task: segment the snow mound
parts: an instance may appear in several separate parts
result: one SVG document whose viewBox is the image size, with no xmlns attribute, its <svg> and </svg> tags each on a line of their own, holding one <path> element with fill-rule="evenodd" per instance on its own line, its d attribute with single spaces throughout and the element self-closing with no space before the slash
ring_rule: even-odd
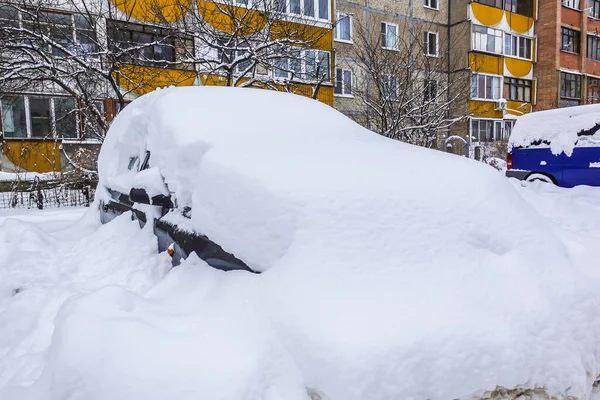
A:
<svg viewBox="0 0 600 400">
<path fill-rule="evenodd" d="M 298 396 L 296 374 L 300 375 L 306 387 L 318 389 L 333 399 L 446 399 L 471 397 L 500 388 L 532 390 L 558 397 L 588 398 L 600 370 L 600 327 L 598 281 L 577 265 L 572 246 L 551 223 L 529 206 L 502 175 L 478 162 L 389 140 L 362 128 L 338 112 L 316 101 L 289 94 L 238 88 L 190 87 L 161 90 L 137 99 L 118 116 L 108 134 L 100 155 L 100 185 L 109 187 L 110 180 L 125 174 L 135 183 L 135 173 L 127 170 L 128 159 L 151 152 L 150 167 L 157 169 L 180 205 L 192 205 L 193 215 L 187 227 L 206 235 L 259 271 L 263 275 L 216 274 L 195 278 L 191 268 L 181 270 L 167 297 L 179 295 L 179 285 L 203 292 L 224 318 L 240 315 L 236 303 L 242 299 L 252 305 L 265 331 L 248 328 L 250 337 L 268 360 L 277 359 L 279 363 L 255 363 L 256 370 L 235 375 L 232 386 L 246 387 L 248 377 L 263 383 L 265 365 L 283 369 L 291 398 Z M 129 335 L 114 336 L 110 340 L 123 342 L 115 352 L 132 347 L 131 358 L 138 354 Z M 287 355 L 262 342 L 262 336 L 277 338 Z M 241 340 L 233 327 L 210 333 Z M 246 398 L 238 388 L 230 387 L 222 398 Z M 140 311 L 134 316 L 152 327 L 156 319 Z M 226 344 L 214 342 L 207 340 L 230 357 Z M 179 314 L 172 324 L 185 324 L 189 317 Z M 204 342 L 181 341 L 205 351 Z M 88 314 L 85 307 L 64 321 Z M 266 380 L 280 388 L 278 374 Z M 212 389 L 199 385 L 197 393 L 210 394 Z M 112 302 L 115 313 L 120 313 L 118 295 Z M 178 349 L 186 363 L 188 346 Z M 141 371 L 152 382 L 156 372 Z M 122 382 L 115 393 L 129 393 Z M 146 187 L 163 183 L 144 180 Z"/>
<path fill-rule="evenodd" d="M 563 152 L 569 156 L 571 155 L 575 146 L 600 146 L 600 104 L 593 104 L 542 111 L 526 114 L 518 118 L 509 139 L 509 151 L 514 147 L 549 146 L 553 154 L 557 155 Z M 588 135 L 578 136 L 582 131 L 590 131 Z"/>
</svg>

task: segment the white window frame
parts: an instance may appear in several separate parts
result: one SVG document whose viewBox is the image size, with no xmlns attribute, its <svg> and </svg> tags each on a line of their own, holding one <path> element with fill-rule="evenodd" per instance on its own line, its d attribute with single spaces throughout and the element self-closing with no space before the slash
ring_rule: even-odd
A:
<svg viewBox="0 0 600 400">
<path fill-rule="evenodd" d="M 300 12 L 299 14 L 291 12 L 291 1 L 289 0 L 272 0 L 272 4 L 276 5 L 278 1 L 282 1 L 285 2 L 285 15 L 294 19 L 309 19 L 318 21 L 322 21 L 331 22 L 332 11 L 331 2 L 328 0 L 313 0 L 313 16 L 308 15 L 304 13 L 305 9 L 305 0 L 297 0 L 300 4 Z M 319 15 L 319 6 L 321 1 L 327 2 L 327 18 L 321 18 Z M 250 3 L 254 0 L 249 0 L 248 3 Z M 283 10 L 278 12 L 283 13 Z M 274 8 L 277 10 L 277 7 Z"/>
<path fill-rule="evenodd" d="M 561 0 L 561 5 L 567 8 L 569 8 L 575 10 L 581 11 L 580 5 L 580 0 Z"/>
<path fill-rule="evenodd" d="M 501 119 L 489 118 L 470 118 L 469 125 L 469 135 L 470 143 L 495 143 L 495 142 L 507 140 L 508 138 L 505 137 L 505 120 Z M 489 141 L 488 140 L 480 141 L 480 132 L 478 126 L 477 139 L 478 140 L 474 140 L 473 124 L 476 120 L 478 123 L 491 121 L 494 130 L 493 135 L 493 140 Z"/>
<path fill-rule="evenodd" d="M 429 57 L 439 57 L 439 32 L 425 31 L 424 37 L 424 41 L 425 55 Z M 431 37 L 435 37 L 435 54 L 430 53 L 429 50 L 429 45 L 431 38 Z"/>
<path fill-rule="evenodd" d="M 492 54 L 501 55 L 504 53 L 504 38 L 505 32 L 501 30 L 481 25 L 473 24 L 471 30 L 471 50 L 475 51 L 488 53 Z M 489 33 L 485 33 L 475 32 L 475 28 L 484 28 L 488 31 L 495 31 L 494 37 L 499 39 L 500 45 L 500 49 L 498 52 L 480 48 L 476 47 L 476 35 L 484 36 L 486 39 L 486 45 L 487 43 L 487 36 L 489 36 Z M 499 33 L 499 36 L 496 34 Z"/>
<path fill-rule="evenodd" d="M 502 98 L 503 92 L 503 84 L 504 84 L 502 75 L 489 74 L 485 73 L 474 72 L 472 73 L 471 88 L 471 99 L 481 101 L 496 101 Z M 487 80 L 488 77 L 495 78 L 499 79 L 498 98 L 485 98 L 487 97 L 482 98 L 473 96 L 473 76 L 485 76 Z M 487 96 L 487 82 L 485 88 Z"/>
<path fill-rule="evenodd" d="M 319 58 L 319 54 L 326 53 L 328 57 L 328 63 L 329 69 L 327 72 L 330 79 L 331 77 L 331 52 L 326 50 L 312 49 L 306 50 L 301 50 L 300 57 L 300 75 L 295 75 L 293 81 L 304 82 L 310 82 L 310 83 L 318 81 L 318 79 L 305 79 L 308 72 L 307 65 L 307 52 L 315 52 L 315 59 L 318 60 Z M 274 65 L 272 73 L 272 77 L 277 81 L 283 81 L 291 79 L 291 74 L 288 70 L 286 77 L 280 76 L 276 76 L 276 71 L 279 69 Z M 287 64 L 286 69 L 290 70 L 290 63 L 291 59 L 283 57 L 278 60 L 285 60 Z M 330 82 L 327 80 L 323 82 Z"/>
<path fill-rule="evenodd" d="M 77 104 L 75 99 L 69 96 L 54 94 L 25 94 L 17 93 L 15 94 L 6 94 L 12 96 L 23 97 L 24 102 L 26 129 L 26 137 L 15 137 L 14 139 L 52 140 L 57 139 L 65 141 L 72 140 L 77 140 L 81 138 L 81 131 L 80 127 L 81 119 L 81 113 L 76 108 L 75 113 L 75 137 L 59 137 L 56 128 L 56 115 L 55 100 L 58 98 L 70 98 L 74 100 L 77 108 Z M 50 129 L 51 135 L 46 137 L 34 137 L 32 130 L 30 99 L 31 97 L 36 98 L 41 98 L 49 101 L 50 121 Z M 2 105 L 0 100 L 0 116 L 2 111 Z M 13 139 L 12 137 L 7 139 Z"/>
<path fill-rule="evenodd" d="M 435 10 L 439 10 L 439 4 L 440 0 L 424 0 L 424 8 Z M 430 4 L 435 3 L 435 7 Z"/>
<path fill-rule="evenodd" d="M 334 96 L 339 97 L 353 98 L 354 97 L 353 93 L 354 75 L 352 70 L 348 68 L 336 68 L 336 78 L 334 88 Z M 345 75 L 345 71 L 350 73 L 350 93 L 345 93 L 347 85 L 344 79 Z M 337 71 L 341 71 L 341 77 L 342 75 L 341 83 L 342 93 L 337 93 L 335 92 L 337 85 L 339 76 Z"/>
<path fill-rule="evenodd" d="M 380 39 L 382 49 L 398 51 L 399 33 L 399 25 L 395 23 L 385 22 L 387 21 L 381 21 L 381 26 L 385 25 L 386 26 L 385 37 L 386 38 L 385 47 L 381 38 L 383 38 L 383 32 L 381 32 Z M 395 47 L 388 47 L 388 30 L 390 26 L 391 26 L 395 27 L 396 33 Z"/>
<path fill-rule="evenodd" d="M 534 50 L 533 45 L 534 47 L 534 41 L 532 37 L 530 37 L 509 32 L 504 32 L 503 37 L 503 42 L 502 51 L 503 55 L 508 57 L 531 61 L 533 60 Z M 520 47 L 520 39 L 530 40 L 530 58 L 522 57 L 518 55 Z M 513 50 L 512 41 L 513 37 L 517 38 L 517 55 L 510 54 L 506 52 L 507 41 L 506 38 L 507 36 L 511 37 L 510 45 L 511 49 L 511 54 Z"/>
<path fill-rule="evenodd" d="M 334 29 L 334 41 L 346 43 L 353 43 L 353 15 L 349 13 L 338 12 L 336 15 L 336 23 Z M 344 39 L 339 37 L 340 30 L 339 29 L 340 26 L 339 23 L 343 18 L 348 18 L 349 24 L 349 35 L 350 35 L 349 39 Z"/>
</svg>

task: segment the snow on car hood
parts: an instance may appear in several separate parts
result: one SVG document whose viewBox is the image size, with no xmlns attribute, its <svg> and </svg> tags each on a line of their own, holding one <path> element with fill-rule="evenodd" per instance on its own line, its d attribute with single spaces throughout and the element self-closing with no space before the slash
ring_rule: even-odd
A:
<svg viewBox="0 0 600 400">
<path fill-rule="evenodd" d="M 189 226 L 214 240 L 255 269 L 266 272 L 257 279 L 266 300 L 257 302 L 268 314 L 309 387 L 321 389 L 332 399 L 457 398 L 498 387 L 543 388 L 547 393 L 585 397 L 598 373 L 600 324 L 595 284 L 573 264 L 568 248 L 555 233 L 556 229 L 526 204 L 506 179 L 489 166 L 467 159 L 390 140 L 370 132 L 324 104 L 294 95 L 261 90 L 207 87 L 160 89 L 133 102 L 114 120 L 99 157 L 100 186 L 127 170 L 127 157 L 151 151 L 150 166 L 158 168 L 180 205 L 192 204 L 193 210 Z"/>
<path fill-rule="evenodd" d="M 577 136 L 580 132 L 600 128 L 600 104 L 587 105 L 562 108 L 537 112 L 526 114 L 518 118 L 509 138 L 509 150 L 514 147 L 549 146 L 553 154 L 557 155 L 563 152 L 567 155 L 571 155 L 575 146 L 588 147 L 600 147 L 600 129 L 591 135 Z M 534 145 L 537 141 L 541 144 Z"/>
</svg>

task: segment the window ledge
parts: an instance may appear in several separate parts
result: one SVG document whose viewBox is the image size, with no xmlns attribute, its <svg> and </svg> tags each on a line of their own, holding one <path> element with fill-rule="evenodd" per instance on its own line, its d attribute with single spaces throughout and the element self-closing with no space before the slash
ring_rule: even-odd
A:
<svg viewBox="0 0 600 400">
<path fill-rule="evenodd" d="M 382 46 L 380 47 L 384 50 L 394 51 L 398 52 L 401 51 L 397 48 L 391 48 Z"/>
<path fill-rule="evenodd" d="M 578 53 L 562 49 L 560 51 L 564 53 L 573 55 L 580 56 L 581 54 L 582 53 Z"/>
<path fill-rule="evenodd" d="M 568 5 L 562 4 L 561 3 L 562 7 L 575 11 L 582 12 L 582 10 L 567 6 Z"/>
<path fill-rule="evenodd" d="M 472 98 L 469 100 L 475 101 L 488 102 L 492 103 L 493 102 L 497 102 L 501 99 L 494 99 L 476 98 Z"/>
<path fill-rule="evenodd" d="M 355 97 L 354 95 L 348 94 L 335 94 L 334 92 L 334 97 L 341 98 L 354 99 Z"/>
<path fill-rule="evenodd" d="M 504 57 L 514 59 L 525 61 L 533 62 L 532 58 L 525 58 L 517 56 L 511 55 L 506 55 L 505 53 Z"/>
<path fill-rule="evenodd" d="M 438 54 L 424 54 L 428 57 L 435 58 L 440 58 L 440 55 Z"/>
<path fill-rule="evenodd" d="M 437 11 L 439 11 L 439 7 L 437 8 L 431 7 L 426 5 L 422 6 L 426 9 Z"/>
<path fill-rule="evenodd" d="M 354 44 L 353 40 L 352 39 L 348 40 L 342 39 L 334 39 L 334 42 L 338 42 L 348 44 Z"/>
</svg>

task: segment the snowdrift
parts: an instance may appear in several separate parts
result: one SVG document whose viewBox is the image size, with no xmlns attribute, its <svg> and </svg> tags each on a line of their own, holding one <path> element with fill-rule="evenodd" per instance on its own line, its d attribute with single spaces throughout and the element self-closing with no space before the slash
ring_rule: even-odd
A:
<svg viewBox="0 0 600 400">
<path fill-rule="evenodd" d="M 127 285 L 128 280 L 119 274 L 115 287 L 82 286 L 55 312 L 54 327 L 37 348 L 37 370 L 0 368 L 0 399 L 266 399 L 308 399 L 308 392 L 330 400 L 453 399 L 490 396 L 498 387 L 509 390 L 509 398 L 533 392 L 546 397 L 589 399 L 600 369 L 600 295 L 591 260 L 558 226 L 535 211 L 503 176 L 485 164 L 381 138 L 321 103 L 296 96 L 259 90 L 203 87 L 160 90 L 132 102 L 115 120 L 100 154 L 100 186 L 128 188 L 142 181 L 149 188 L 164 190 L 163 183 L 128 170 L 129 158 L 151 152 L 150 167 L 164 177 L 164 183 L 180 204 L 193 207 L 190 221 L 176 215 L 167 216 L 210 237 L 263 274 L 220 273 L 193 256 L 162 278 L 161 255 L 151 255 L 143 243 L 153 243 L 146 229 L 136 240 L 125 215 L 82 239 L 91 245 L 109 233 L 127 238 L 117 249 L 127 270 L 137 263 L 152 288 Z M 106 271 L 112 277 L 117 259 L 108 264 L 95 257 L 81 264 L 80 270 Z M 27 291 L 0 299 L 0 306 L 29 295 Z M 10 272 L 22 264 L 11 256 L 3 265 Z M 9 360 L 24 360 L 8 343 Z M 20 354 L 34 353 L 27 345 Z M 106 194 L 99 190 L 97 202 Z"/>
</svg>

